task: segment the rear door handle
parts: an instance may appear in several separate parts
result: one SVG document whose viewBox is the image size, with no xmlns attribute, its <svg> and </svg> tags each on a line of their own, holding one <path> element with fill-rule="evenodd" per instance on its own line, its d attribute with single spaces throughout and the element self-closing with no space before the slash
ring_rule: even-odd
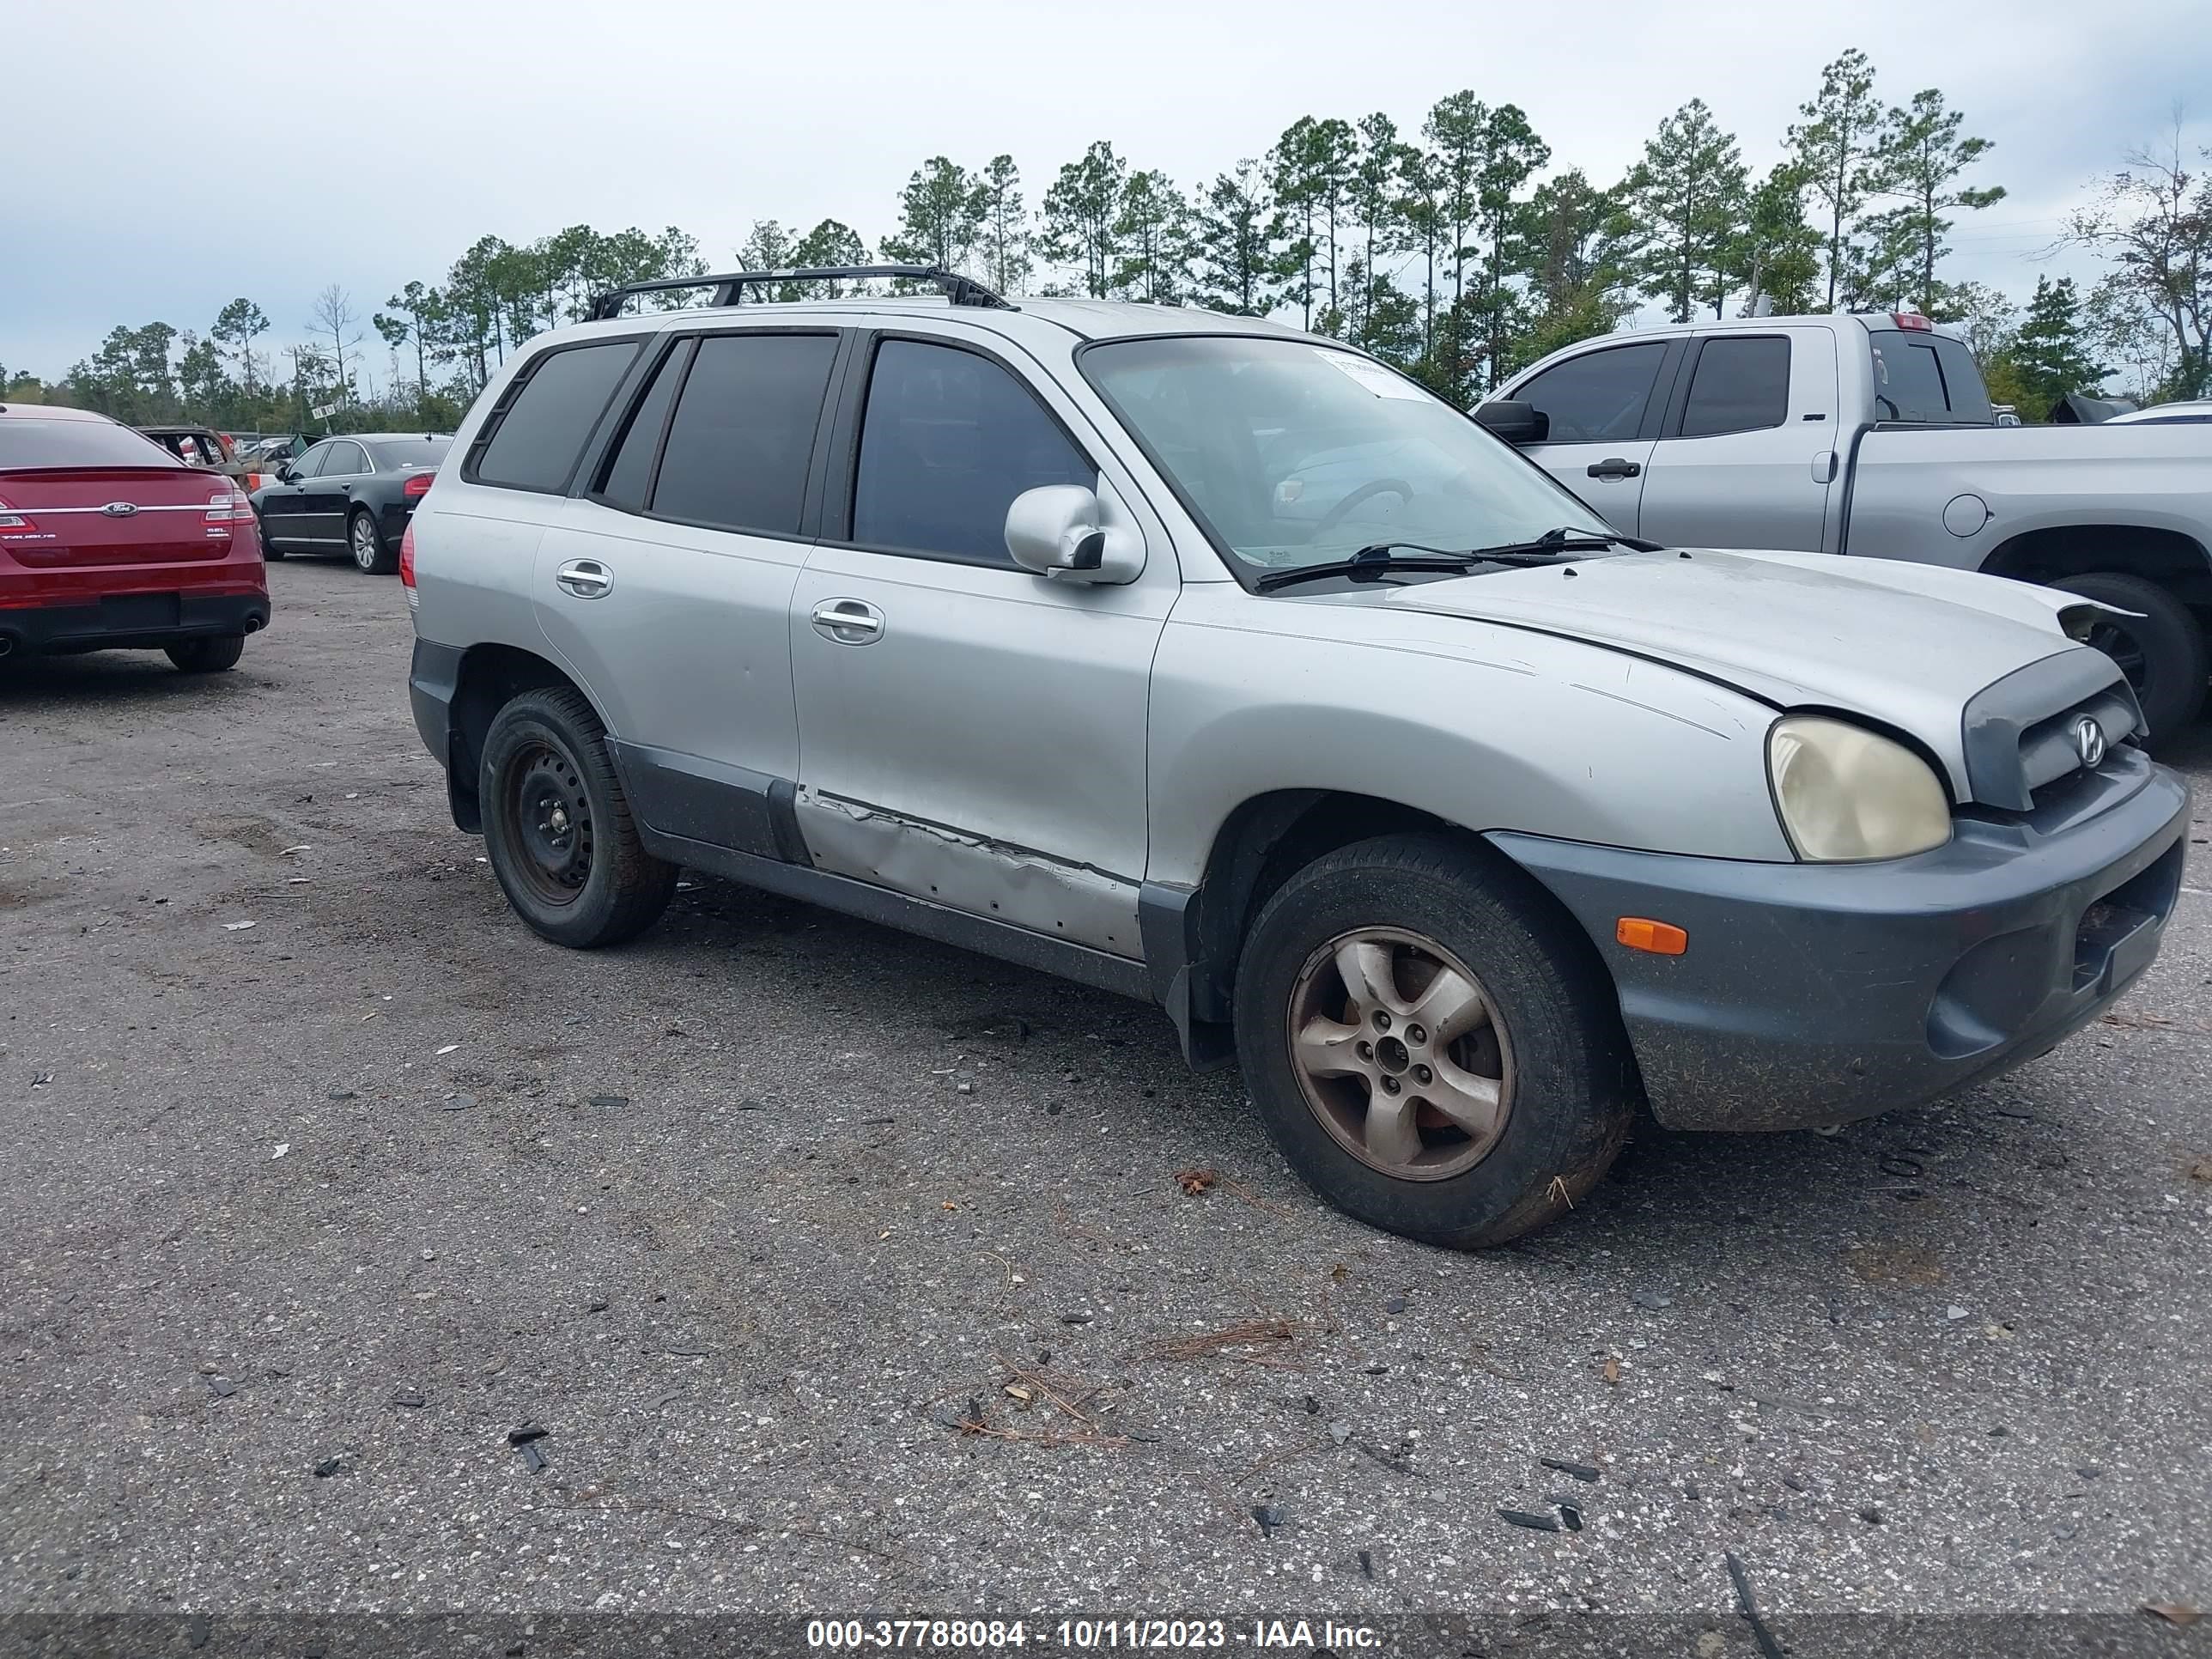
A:
<svg viewBox="0 0 2212 1659">
<path fill-rule="evenodd" d="M 885 628 L 882 611 L 866 602 L 851 599 L 838 599 L 821 602 L 811 611 L 811 623 L 819 634 L 837 642 L 851 645 L 865 645 L 881 638 Z"/>
<path fill-rule="evenodd" d="M 1590 465 L 1586 469 L 1587 476 L 1595 478 L 1625 479 L 1638 476 L 1642 469 L 1640 464 L 1619 458 L 1610 458 Z"/>
<path fill-rule="evenodd" d="M 566 562 L 557 568 L 554 579 L 556 585 L 573 596 L 580 599 L 593 599 L 605 596 L 611 589 L 612 583 L 611 571 L 601 562 L 590 559 L 575 559 Z"/>
</svg>

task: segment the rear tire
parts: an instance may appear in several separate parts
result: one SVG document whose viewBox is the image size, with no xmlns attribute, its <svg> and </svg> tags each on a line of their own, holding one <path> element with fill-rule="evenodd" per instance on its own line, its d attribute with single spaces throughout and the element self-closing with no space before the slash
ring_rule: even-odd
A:
<svg viewBox="0 0 2212 1659">
<path fill-rule="evenodd" d="M 164 648 L 175 668 L 188 674 L 227 671 L 235 666 L 241 658 L 245 638 L 242 634 L 197 638 L 177 642 Z"/>
<path fill-rule="evenodd" d="M 493 719 L 484 741 L 477 787 L 489 860 L 512 907 L 535 931 L 555 943 L 581 950 L 614 945 L 635 936 L 659 918 L 674 893 L 678 869 L 645 852 L 605 744 L 605 728 L 587 702 L 572 689 L 544 689 L 524 693 L 504 706 Z"/>
<path fill-rule="evenodd" d="M 1464 1249 L 1502 1243 L 1559 1217 L 1593 1188 L 1620 1151 L 1638 1096 L 1613 992 L 1584 939 L 1514 871 L 1444 836 L 1409 835 L 1370 839 L 1326 855 L 1292 876 L 1263 906 L 1243 946 L 1236 991 L 1236 1035 L 1243 1075 L 1271 1138 L 1297 1173 L 1332 1204 L 1371 1225 L 1425 1242 Z"/>
<path fill-rule="evenodd" d="M 389 550 L 372 514 L 363 509 L 355 509 L 349 520 L 348 550 L 357 568 L 366 574 L 390 574 L 398 569 L 398 554 Z"/>
<path fill-rule="evenodd" d="M 2057 580 L 2051 586 L 2140 614 L 2139 617 L 2099 617 L 2089 642 L 2114 657 L 2135 689 L 2152 744 L 2167 743 L 2195 720 L 2204 702 L 2209 672 L 2205 636 L 2194 614 L 2166 588 L 2145 578 L 2117 572 L 2094 572 Z"/>
</svg>

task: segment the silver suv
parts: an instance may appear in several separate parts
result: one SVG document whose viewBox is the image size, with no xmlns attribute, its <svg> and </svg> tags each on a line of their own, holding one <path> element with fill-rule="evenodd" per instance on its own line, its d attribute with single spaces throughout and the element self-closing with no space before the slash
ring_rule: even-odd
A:
<svg viewBox="0 0 2212 1659">
<path fill-rule="evenodd" d="M 2152 959 L 2181 880 L 2186 790 L 2140 750 L 2138 708 L 2111 659 L 2083 646 L 2094 601 L 1975 574 L 1878 560 L 1659 548 L 1625 538 L 1505 443 L 1374 359 L 1263 320 L 1147 306 L 997 297 L 947 272 L 875 268 L 710 276 L 708 307 L 623 315 L 637 289 L 604 296 L 592 321 L 534 340 L 480 398 L 412 524 L 402 564 L 417 627 L 411 686 L 416 722 L 516 912 L 545 939 L 581 948 L 618 943 L 654 921 L 686 865 L 1161 1003 L 1194 1064 L 1237 1060 L 1276 1145 L 1322 1194 L 1375 1225 L 1455 1247 L 1502 1242 L 1561 1212 L 1600 1179 L 1642 1101 L 1669 1126 L 1739 1130 L 1834 1124 L 1935 1095 L 2042 1053 L 2108 1006 Z M 746 293 L 891 276 L 944 295 L 738 304 Z"/>
</svg>

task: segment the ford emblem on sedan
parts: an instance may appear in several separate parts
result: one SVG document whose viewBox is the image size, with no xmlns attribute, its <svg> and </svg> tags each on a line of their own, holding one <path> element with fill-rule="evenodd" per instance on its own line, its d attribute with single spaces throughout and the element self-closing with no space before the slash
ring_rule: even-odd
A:
<svg viewBox="0 0 2212 1659">
<path fill-rule="evenodd" d="M 117 519 L 126 519 L 136 515 L 139 509 L 136 503 L 125 501 L 118 501 L 106 504 L 100 509 L 103 515 Z"/>
<path fill-rule="evenodd" d="M 2093 770 L 2101 764 L 2106 756 L 2107 742 L 2102 726 L 2092 716 L 2083 715 L 2075 721 L 2073 729 L 2074 743 L 2083 767 Z"/>
</svg>

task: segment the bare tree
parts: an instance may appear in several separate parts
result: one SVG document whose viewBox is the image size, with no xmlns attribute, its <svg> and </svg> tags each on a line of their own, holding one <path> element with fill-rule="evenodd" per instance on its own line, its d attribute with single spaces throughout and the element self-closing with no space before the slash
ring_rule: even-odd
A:
<svg viewBox="0 0 2212 1659">
<path fill-rule="evenodd" d="M 2212 176 L 2192 172 L 2186 163 L 2178 111 L 2171 142 L 2159 150 L 2140 149 L 2127 155 L 2128 167 L 2101 180 L 2093 202 L 2071 214 L 2068 233 L 2057 245 L 2092 247 L 2115 267 L 2102 283 L 2111 301 L 2129 301 L 2172 340 L 2173 368 L 2165 389 L 2166 395 L 2191 398 L 2212 391 Z"/>
<path fill-rule="evenodd" d="M 334 368 L 336 389 L 342 402 L 353 400 L 348 367 L 351 354 L 362 339 L 358 315 L 352 307 L 349 293 L 336 283 L 321 290 L 314 303 L 309 326 L 319 337 L 329 337 L 333 345 L 329 357 Z"/>
</svg>

